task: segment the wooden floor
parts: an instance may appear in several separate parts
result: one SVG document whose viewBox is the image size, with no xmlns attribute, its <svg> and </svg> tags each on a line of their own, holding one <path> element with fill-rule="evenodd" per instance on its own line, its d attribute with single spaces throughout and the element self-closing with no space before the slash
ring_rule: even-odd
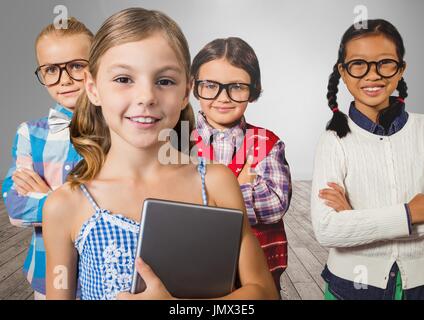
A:
<svg viewBox="0 0 424 320">
<path fill-rule="evenodd" d="M 32 234 L 32 228 L 18 228 L 11 225 L 4 205 L 3 200 L 1 200 L 0 203 L 0 300 L 7 299 L 20 300 L 33 299 L 33 292 L 22 272 L 22 268 L 30 242 Z"/>
<path fill-rule="evenodd" d="M 299 300 L 322 299 L 324 283 L 320 275 L 326 262 L 328 251 L 317 243 L 314 237 L 310 219 L 309 204 L 311 183 L 307 181 L 298 181 L 293 183 L 293 196 L 290 208 L 284 218 L 289 247 L 289 259 L 288 268 L 281 278 L 282 284 L 282 290 L 281 295 L 284 300 Z M 0 299 L 33 299 L 33 293 L 22 273 L 22 267 L 30 241 L 32 229 L 13 227 L 9 222 L 2 200 L 0 206 Z"/>
<path fill-rule="evenodd" d="M 288 267 L 281 277 L 282 289 L 281 295 L 283 300 L 323 300 L 324 281 L 320 275 L 325 265 L 328 255 L 328 250 L 317 243 L 312 228 L 310 214 L 310 197 L 311 181 L 297 181 L 293 183 L 293 195 L 289 209 L 284 217 L 284 221 L 289 250 L 288 255 Z"/>
</svg>

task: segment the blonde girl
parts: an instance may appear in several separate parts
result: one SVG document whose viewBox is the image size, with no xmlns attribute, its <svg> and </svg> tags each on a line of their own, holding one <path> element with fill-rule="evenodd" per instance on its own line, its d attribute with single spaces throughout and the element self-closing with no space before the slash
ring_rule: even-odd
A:
<svg viewBox="0 0 424 320">
<path fill-rule="evenodd" d="M 176 164 L 165 165 L 158 155 L 160 150 L 170 142 L 159 140 L 161 131 L 180 127 L 183 121 L 188 121 L 193 128 L 193 113 L 188 101 L 190 88 L 189 83 L 190 57 L 186 40 L 177 24 L 163 13 L 137 8 L 130 8 L 117 13 L 107 19 L 96 34 L 89 58 L 90 63 L 85 82 L 87 95 L 82 98 L 71 129 L 72 140 L 77 150 L 84 158 L 71 174 L 68 183 L 51 195 L 46 203 L 43 211 L 47 257 L 47 299 L 74 299 L 77 286 L 77 274 L 81 283 L 81 299 L 136 299 L 174 299 L 148 265 L 139 260 L 136 267 L 148 286 L 142 294 L 117 293 L 128 291 L 131 285 L 131 276 L 134 265 L 141 210 L 144 199 L 149 197 L 246 210 L 237 181 L 226 167 L 215 165 Z M 266 299 L 277 298 L 277 293 L 263 254 L 251 231 L 246 217 L 244 223 L 238 270 L 241 286 L 226 298 L 243 298 Z M 65 285 L 60 285 L 61 270 L 65 270 L 67 275 Z M 179 159 L 184 155 L 178 150 Z"/>
</svg>

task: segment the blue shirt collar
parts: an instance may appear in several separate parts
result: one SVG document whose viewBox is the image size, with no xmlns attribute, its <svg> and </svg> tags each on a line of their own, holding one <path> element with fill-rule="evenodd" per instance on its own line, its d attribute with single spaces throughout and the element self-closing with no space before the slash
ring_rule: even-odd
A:
<svg viewBox="0 0 424 320">
<path fill-rule="evenodd" d="M 401 130 L 406 123 L 409 116 L 405 109 L 405 105 L 403 103 L 401 107 L 402 110 L 398 117 L 395 118 L 390 126 L 388 131 L 385 130 L 384 127 L 376 123 L 371 120 L 357 109 L 354 102 L 352 102 L 349 109 L 349 116 L 352 120 L 356 124 L 363 129 L 371 133 L 378 135 L 389 136 Z"/>
<path fill-rule="evenodd" d="M 58 103 L 57 102 L 53 108 L 54 109 L 59 112 L 63 113 L 65 115 L 70 119 L 72 119 L 73 113 L 71 110 L 63 106 Z"/>
</svg>

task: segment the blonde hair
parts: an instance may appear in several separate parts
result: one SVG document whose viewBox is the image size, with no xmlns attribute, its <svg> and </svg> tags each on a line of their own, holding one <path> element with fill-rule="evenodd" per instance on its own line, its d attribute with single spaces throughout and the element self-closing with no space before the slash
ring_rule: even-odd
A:
<svg viewBox="0 0 424 320">
<path fill-rule="evenodd" d="M 40 41 L 42 37 L 53 34 L 57 36 L 69 36 L 78 34 L 82 34 L 86 35 L 91 42 L 94 36 L 92 32 L 85 26 L 86 25 L 73 17 L 69 17 L 67 20 L 67 28 L 62 29 L 58 29 L 53 23 L 48 25 L 41 30 L 36 39 L 35 44 L 35 49 L 37 49 L 38 42 Z"/>
<path fill-rule="evenodd" d="M 111 48 L 125 43 L 139 41 L 147 38 L 155 33 L 160 32 L 166 37 L 170 45 L 174 50 L 185 71 L 188 84 L 190 77 L 190 54 L 187 41 L 178 25 L 168 16 L 158 11 L 148 10 L 141 8 L 130 8 L 121 11 L 108 18 L 99 29 L 94 38 L 89 57 L 89 71 L 94 79 L 98 71 L 100 58 Z M 67 177 L 71 187 L 75 187 L 96 177 L 102 167 L 111 145 L 110 132 L 103 116 L 101 108 L 92 104 L 84 92 L 78 100 L 77 107 L 70 128 L 71 140 L 76 150 L 83 158 Z M 178 123 L 174 129 L 178 133 L 179 143 L 178 150 L 181 151 L 181 121 L 188 121 L 190 134 L 194 128 L 194 115 L 191 105 L 189 104 L 182 110 Z"/>
</svg>

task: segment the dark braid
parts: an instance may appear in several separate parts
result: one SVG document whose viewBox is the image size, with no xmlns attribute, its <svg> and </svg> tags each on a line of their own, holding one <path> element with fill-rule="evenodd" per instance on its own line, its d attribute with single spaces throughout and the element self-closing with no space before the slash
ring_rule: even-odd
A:
<svg viewBox="0 0 424 320">
<path fill-rule="evenodd" d="M 397 89 L 399 93 L 399 98 L 394 98 L 390 99 L 390 104 L 388 108 L 383 109 L 378 113 L 377 118 L 377 123 L 384 127 L 384 128 L 387 133 L 389 129 L 395 118 L 401 114 L 404 103 L 404 99 L 408 96 L 407 91 L 407 86 L 403 77 L 398 83 Z"/>
<path fill-rule="evenodd" d="M 328 106 L 333 111 L 333 116 L 326 126 L 326 129 L 329 130 L 335 131 L 340 138 L 345 137 L 350 131 L 348 124 L 347 116 L 342 112 L 338 108 L 337 100 L 338 86 L 340 78 L 341 77 L 338 68 L 338 63 L 336 63 L 333 68 L 333 71 L 329 78 L 327 89 L 328 90 L 327 94 Z M 342 47 L 340 51 L 344 51 Z"/>
<path fill-rule="evenodd" d="M 399 97 L 403 99 L 406 99 L 408 97 L 408 93 L 407 92 L 408 88 L 406 83 L 403 77 L 402 77 L 400 81 L 398 83 L 397 89 L 399 93 Z"/>
<path fill-rule="evenodd" d="M 372 35 L 381 34 L 393 41 L 396 46 L 396 51 L 400 62 L 403 62 L 405 51 L 403 40 L 397 29 L 388 21 L 380 19 L 366 21 L 369 27 L 366 29 L 361 28 L 357 29 L 354 24 L 344 33 L 339 49 L 337 63 L 333 66 L 333 71 L 329 79 L 327 97 L 329 106 L 333 113 L 333 117 L 328 123 L 326 129 L 335 131 L 340 138 L 345 137 L 350 131 L 347 116 L 339 110 L 337 103 L 337 95 L 340 76 L 338 69 L 338 65 L 345 62 L 346 52 L 346 44 L 351 40 L 363 36 L 371 34 Z M 399 99 L 390 99 L 390 106 L 380 111 L 377 120 L 387 131 L 395 117 L 399 115 L 402 110 L 404 100 L 407 96 L 407 86 L 403 78 L 399 82 L 397 88 L 399 92 Z"/>
<path fill-rule="evenodd" d="M 329 78 L 327 89 L 328 90 L 327 95 L 328 104 L 331 110 L 332 109 L 336 107 L 337 107 L 337 100 L 338 86 L 340 78 L 340 74 L 338 70 L 338 63 L 336 63 L 333 68 L 333 71 Z"/>
</svg>

